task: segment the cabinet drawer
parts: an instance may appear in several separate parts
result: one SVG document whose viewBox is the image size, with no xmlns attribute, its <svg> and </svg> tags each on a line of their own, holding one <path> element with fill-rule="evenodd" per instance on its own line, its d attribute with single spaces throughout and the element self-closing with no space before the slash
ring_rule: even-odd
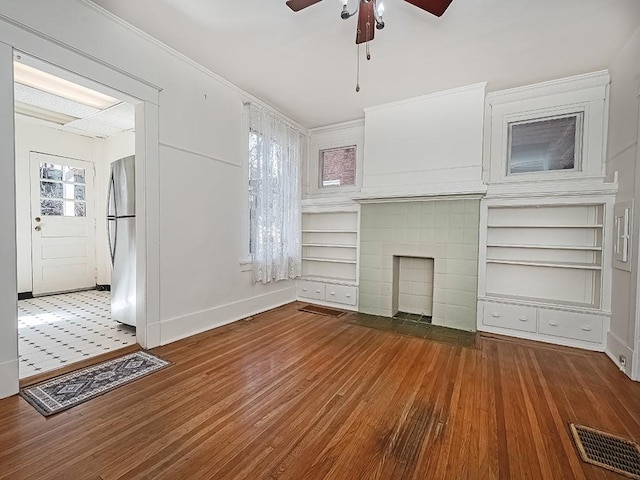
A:
<svg viewBox="0 0 640 480">
<path fill-rule="evenodd" d="M 532 307 L 485 302 L 483 313 L 483 324 L 498 327 L 535 333 L 536 331 L 536 308 Z"/>
<path fill-rule="evenodd" d="M 540 319 L 538 332 L 542 334 L 568 338 L 597 343 L 603 342 L 603 318 L 599 316 L 595 315 L 571 312 L 540 309 Z"/>
<path fill-rule="evenodd" d="M 297 291 L 299 297 L 322 300 L 326 299 L 325 298 L 325 284 L 323 283 L 310 281 L 298 280 L 297 285 Z"/>
<path fill-rule="evenodd" d="M 326 284 L 326 301 L 338 303 L 352 306 L 356 305 L 357 295 L 357 287 L 353 286 Z"/>
</svg>

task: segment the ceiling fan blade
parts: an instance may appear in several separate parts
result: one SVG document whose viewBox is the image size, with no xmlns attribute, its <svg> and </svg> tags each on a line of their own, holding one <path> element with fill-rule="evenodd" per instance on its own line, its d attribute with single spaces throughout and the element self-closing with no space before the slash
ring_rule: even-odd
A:
<svg viewBox="0 0 640 480">
<path fill-rule="evenodd" d="M 375 4 L 374 0 L 369 2 L 361 1 L 358 10 L 358 20 L 356 40 L 356 44 L 360 44 L 374 39 L 376 26 L 374 12 Z"/>
<path fill-rule="evenodd" d="M 321 1 L 322 0 L 288 0 L 287 2 L 286 0 L 286 5 L 290 7 L 294 12 L 301 10 Z"/>
<path fill-rule="evenodd" d="M 452 2 L 454 0 L 404 0 L 438 17 L 442 16 Z"/>
</svg>

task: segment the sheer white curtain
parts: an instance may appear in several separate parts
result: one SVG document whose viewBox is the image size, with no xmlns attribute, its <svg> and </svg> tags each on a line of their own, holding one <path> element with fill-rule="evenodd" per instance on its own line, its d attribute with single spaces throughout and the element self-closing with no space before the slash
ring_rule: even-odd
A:
<svg viewBox="0 0 640 480">
<path fill-rule="evenodd" d="M 250 188 L 250 246 L 253 262 L 254 281 L 265 283 L 297 277 L 301 275 L 301 191 L 300 184 L 301 134 L 281 117 L 261 107 L 251 104 L 250 109 L 249 162 Z"/>
</svg>

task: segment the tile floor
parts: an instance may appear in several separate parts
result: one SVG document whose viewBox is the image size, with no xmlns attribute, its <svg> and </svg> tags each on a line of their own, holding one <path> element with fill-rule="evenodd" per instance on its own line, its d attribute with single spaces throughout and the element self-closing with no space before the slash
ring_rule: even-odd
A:
<svg viewBox="0 0 640 480">
<path fill-rule="evenodd" d="M 400 317 L 396 317 L 392 318 L 353 312 L 342 317 L 348 323 L 397 333 L 451 344 L 463 347 L 474 347 L 476 343 L 476 333 L 459 330 L 430 324 L 425 320 L 431 317 L 421 317 L 422 321 Z"/>
<path fill-rule="evenodd" d="M 92 290 L 34 298 L 18 301 L 19 355 L 19 367 L 20 379 L 59 368 L 81 360 L 136 343 L 135 329 L 117 322 L 110 317 L 110 292 Z"/>
</svg>

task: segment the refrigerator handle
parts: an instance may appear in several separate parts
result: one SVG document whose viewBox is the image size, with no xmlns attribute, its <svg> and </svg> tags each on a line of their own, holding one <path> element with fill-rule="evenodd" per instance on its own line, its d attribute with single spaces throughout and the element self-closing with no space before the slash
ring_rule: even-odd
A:
<svg viewBox="0 0 640 480">
<path fill-rule="evenodd" d="M 115 254 L 117 242 L 117 219 L 107 219 L 107 232 L 109 248 L 110 255 L 112 267 L 114 266 L 115 260 Z M 115 233 L 113 237 L 114 239 L 112 244 L 111 237 L 111 229 L 113 228 L 115 229 Z"/>
<path fill-rule="evenodd" d="M 113 172 L 111 172 L 108 189 L 107 202 L 107 233 L 109 249 L 111 259 L 112 267 L 114 266 L 116 243 L 117 245 L 117 212 L 114 199 L 114 218 L 110 218 L 109 211 L 113 195 L 114 195 L 114 179 Z M 113 237 L 113 244 L 111 239 L 112 237 L 111 233 L 112 223 L 115 230 L 115 233 Z"/>
</svg>

